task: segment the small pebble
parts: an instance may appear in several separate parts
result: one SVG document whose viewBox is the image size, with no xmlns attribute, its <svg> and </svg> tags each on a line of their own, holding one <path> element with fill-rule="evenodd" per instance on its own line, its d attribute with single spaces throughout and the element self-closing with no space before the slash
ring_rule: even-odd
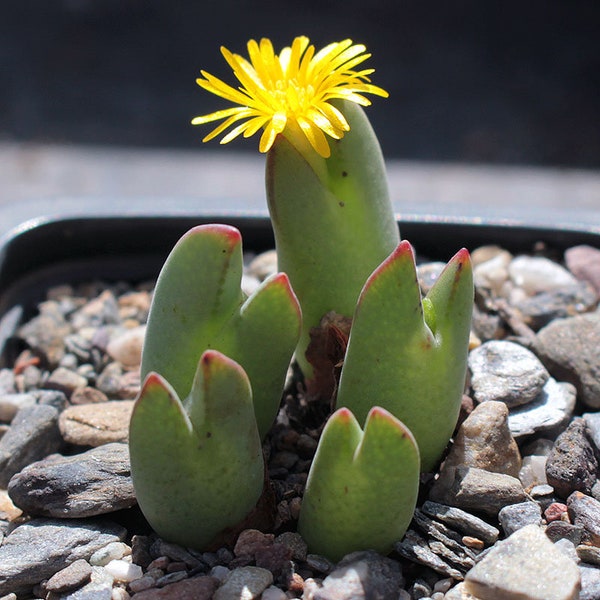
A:
<svg viewBox="0 0 600 600">
<path fill-rule="evenodd" d="M 130 582 L 140 578 L 143 576 L 143 571 L 140 566 L 121 560 L 112 560 L 103 567 L 116 581 L 125 582 Z"/>
<path fill-rule="evenodd" d="M 562 520 L 563 515 L 567 512 L 568 509 L 566 504 L 555 502 L 548 506 L 544 512 L 544 517 L 548 523 L 553 521 Z"/>
<path fill-rule="evenodd" d="M 505 506 L 499 511 L 498 518 L 506 536 L 507 537 L 511 535 L 516 531 L 528 525 L 533 524 L 541 527 L 542 521 L 542 513 L 541 508 L 538 503 L 528 501 L 524 502 Z"/>
</svg>

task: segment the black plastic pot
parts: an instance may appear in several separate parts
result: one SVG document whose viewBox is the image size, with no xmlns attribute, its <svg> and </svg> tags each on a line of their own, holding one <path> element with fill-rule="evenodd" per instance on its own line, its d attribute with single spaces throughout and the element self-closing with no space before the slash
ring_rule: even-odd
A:
<svg viewBox="0 0 600 600">
<path fill-rule="evenodd" d="M 125 280 L 136 282 L 155 278 L 166 256 L 181 235 L 195 225 L 214 222 L 228 223 L 239 228 L 243 236 L 245 250 L 256 252 L 272 248 L 274 244 L 269 220 L 265 212 L 236 210 L 218 212 L 214 210 L 166 210 L 167 202 L 147 201 L 134 207 L 113 202 L 99 210 L 99 203 L 85 204 L 72 201 L 55 204 L 33 203 L 18 210 L 0 210 L 0 227 L 4 228 L 0 242 L 0 353 L 18 324 L 33 312 L 49 286 L 64 283 L 75 283 L 97 279 L 112 281 Z M 475 217 L 462 218 L 424 214 L 406 216 L 399 219 L 402 237 L 414 244 L 417 253 L 430 259 L 446 261 L 461 247 L 472 249 L 484 244 L 498 244 L 514 252 L 530 252 L 538 242 L 559 253 L 573 245 L 586 244 L 600 248 L 600 225 L 565 225 L 555 226 L 515 220 L 496 222 Z M 37 216 L 34 211 L 45 210 L 44 216 Z"/>
</svg>

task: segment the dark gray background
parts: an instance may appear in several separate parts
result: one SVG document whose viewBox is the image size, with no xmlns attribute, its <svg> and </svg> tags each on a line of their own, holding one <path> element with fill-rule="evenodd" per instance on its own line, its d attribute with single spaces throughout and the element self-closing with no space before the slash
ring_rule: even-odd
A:
<svg viewBox="0 0 600 600">
<path fill-rule="evenodd" d="M 336 3 L 323 0 L 285 1 L 95 0 L 6 0 L 0 14 L 0 140 L 197 148 L 209 127 L 195 128 L 189 125 L 190 118 L 226 105 L 195 86 L 200 67 L 228 80 L 230 73 L 218 50 L 221 44 L 242 54 L 249 38 L 271 37 L 278 50 L 298 34 L 307 34 L 318 46 L 347 37 L 366 44 L 373 55 L 369 64 L 377 69 L 373 81 L 391 92 L 388 100 L 376 98 L 368 112 L 388 158 L 599 168 L 600 164 L 600 3 L 596 0 L 496 2 L 492 0 L 434 1 L 348 0 Z M 258 139 L 232 144 L 236 149 L 255 149 Z"/>
</svg>

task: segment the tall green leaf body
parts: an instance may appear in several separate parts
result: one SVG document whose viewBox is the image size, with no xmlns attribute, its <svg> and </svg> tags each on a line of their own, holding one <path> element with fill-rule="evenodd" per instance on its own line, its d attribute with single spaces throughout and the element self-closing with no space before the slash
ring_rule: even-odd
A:
<svg viewBox="0 0 600 600">
<path fill-rule="evenodd" d="M 393 250 L 399 240 L 398 227 L 389 197 L 384 162 L 377 139 L 363 110 L 352 101 L 334 101 L 335 106 L 344 114 L 351 128 L 342 139 L 330 141 L 331 156 L 326 159 L 320 157 L 309 147 L 298 145 L 303 136 L 278 136 L 267 156 L 266 177 L 267 199 L 275 236 L 279 268 L 288 275 L 302 307 L 303 327 L 296 357 L 305 374 L 310 376 L 311 369 L 304 356 L 311 328 L 319 325 L 321 318 L 330 310 L 351 318 L 360 292 L 368 276 Z"/>
</svg>

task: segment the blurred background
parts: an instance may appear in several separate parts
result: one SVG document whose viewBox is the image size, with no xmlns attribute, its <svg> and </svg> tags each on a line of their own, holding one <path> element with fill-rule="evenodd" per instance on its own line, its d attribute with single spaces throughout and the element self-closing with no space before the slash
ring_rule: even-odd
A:
<svg viewBox="0 0 600 600">
<path fill-rule="evenodd" d="M 497 1 L 306 0 L 291 2 L 283 0 L 9 0 L 3 3 L 0 25 L 0 187 L 0 200 L 44 194 L 151 193 L 194 194 L 198 187 L 185 178 L 204 155 L 214 168 L 223 161 L 240 160 L 240 173 L 262 163 L 256 151 L 258 138 L 220 146 L 215 142 L 205 145 L 200 141 L 211 127 L 191 127 L 190 118 L 224 107 L 224 102 L 201 90 L 194 82 L 201 68 L 233 83 L 218 46 L 245 54 L 248 38 L 271 37 L 277 50 L 302 33 L 318 46 L 349 37 L 366 45 L 373 56 L 367 65 L 376 68 L 373 81 L 390 92 L 390 100 L 375 98 L 368 112 L 390 165 L 410 180 L 397 194 L 444 194 L 442 182 L 433 192 L 425 180 L 425 192 L 418 192 L 418 179 L 451 172 L 494 176 L 567 175 L 574 186 L 573 170 L 590 185 L 584 189 L 572 188 L 591 208 L 600 203 L 597 171 L 600 167 L 600 4 L 597 0 Z M 237 188 L 222 189 L 220 194 L 237 194 Z M 131 181 L 122 162 L 129 160 Z M 156 182 L 162 168 L 165 183 Z M 112 174 L 119 173 L 120 188 Z"/>
</svg>

